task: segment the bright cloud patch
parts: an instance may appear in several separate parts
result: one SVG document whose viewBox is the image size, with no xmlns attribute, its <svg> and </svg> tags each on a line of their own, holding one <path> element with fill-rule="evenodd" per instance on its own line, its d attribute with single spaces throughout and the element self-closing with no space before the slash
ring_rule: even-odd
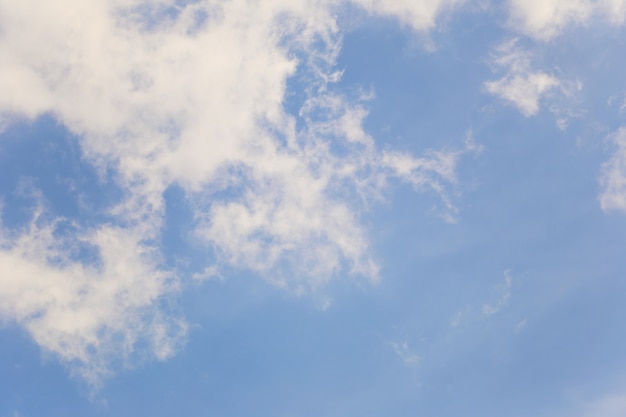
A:
<svg viewBox="0 0 626 417">
<path fill-rule="evenodd" d="M 106 373 L 108 360 L 129 358 L 143 339 L 158 358 L 169 356 L 184 334 L 185 324 L 164 316 L 157 306 L 160 298 L 176 289 L 175 271 L 163 270 L 156 241 L 164 222 L 163 191 L 175 184 L 183 188 L 192 202 L 198 224 L 195 234 L 218 254 L 220 263 L 251 269 L 278 285 L 300 293 L 318 287 L 342 270 L 375 279 L 379 268 L 369 254 L 367 235 L 359 221 L 359 213 L 394 178 L 441 195 L 447 212 L 454 209 L 447 196 L 446 184 L 455 181 L 455 162 L 465 150 L 431 151 L 421 158 L 394 151 L 380 151 L 361 125 L 367 113 L 360 98 L 350 98 L 332 90 L 340 75 L 334 67 L 342 38 L 333 15 L 344 3 L 297 1 L 164 2 L 131 0 L 49 3 L 19 0 L 0 3 L 0 112 L 4 124 L 49 113 L 78 137 L 84 156 L 96 166 L 113 170 L 126 199 L 113 207 L 104 207 L 111 221 L 78 232 L 65 244 L 54 237 L 55 223 L 36 216 L 30 229 L 17 236 L 4 235 L 0 257 L 0 293 L 2 318 L 23 325 L 40 345 L 54 352 L 93 382 Z M 433 1 L 403 3 L 355 1 L 372 14 L 394 16 L 416 29 L 430 29 L 440 11 L 455 2 Z M 288 78 L 304 83 L 307 96 L 298 114 L 290 114 L 283 105 Z M 79 241 L 97 248 L 99 265 L 90 267 L 65 249 Z"/>
<path fill-rule="evenodd" d="M 370 13 L 385 16 L 390 16 L 398 19 L 404 24 L 418 30 L 430 29 L 434 27 L 436 18 L 442 9 L 450 8 L 463 2 L 463 0 L 437 0 L 415 1 L 404 0 L 400 1 L 396 0 L 354 0 L 355 3 L 364 8 Z"/>
<path fill-rule="evenodd" d="M 556 36 L 568 26 L 586 24 L 591 18 L 598 17 L 616 24 L 622 24 L 626 15 L 626 1 L 622 0 L 510 0 L 510 6 L 511 20 L 512 24 L 525 34 L 541 40 L 548 40 Z"/>
<path fill-rule="evenodd" d="M 495 81 L 486 82 L 485 86 L 488 92 L 509 102 L 515 106 L 527 117 L 534 115 L 539 111 L 541 97 L 561 84 L 557 78 L 544 72 L 532 70 L 530 54 L 518 47 L 516 39 L 498 46 L 492 63 L 497 67 L 505 69 L 508 73 L 502 78 Z"/>
<path fill-rule="evenodd" d="M 74 365 L 74 371 L 91 383 L 96 385 L 108 371 L 109 361 L 125 361 L 130 358 L 137 343 L 147 344 L 152 354 L 161 360 L 171 356 L 186 333 L 186 324 L 165 314 L 158 307 L 158 299 L 177 290 L 177 281 L 171 273 L 159 270 L 156 249 L 140 243 L 141 235 L 134 230 L 103 226 L 86 234 L 67 239 L 59 236 L 58 221 L 46 222 L 37 214 L 27 229 L 16 235 L 6 230 L 0 230 L 0 286 L 0 318 L 23 325 L 41 347 L 56 354 L 63 362 Z M 95 248 L 99 253 L 99 263 L 88 265 L 75 260 L 76 253 L 80 246 Z"/>
</svg>

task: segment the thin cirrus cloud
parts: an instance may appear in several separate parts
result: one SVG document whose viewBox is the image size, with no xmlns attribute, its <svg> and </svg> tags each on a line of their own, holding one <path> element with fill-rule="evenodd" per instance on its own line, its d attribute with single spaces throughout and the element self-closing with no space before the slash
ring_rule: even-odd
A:
<svg viewBox="0 0 626 417">
<path fill-rule="evenodd" d="M 181 282 L 177 272 L 164 269 L 158 241 L 165 214 L 163 193 L 170 185 L 180 185 L 189 197 L 199 222 L 194 235 L 217 253 L 220 263 L 246 268 L 280 286 L 299 293 L 316 289 L 342 270 L 376 280 L 379 273 L 358 215 L 394 179 L 441 195 L 444 214 L 452 219 L 455 210 L 446 192 L 447 185 L 456 181 L 455 166 L 461 154 L 478 149 L 470 142 L 463 149 L 431 151 L 419 157 L 391 150 L 381 151 L 363 127 L 365 97 L 349 97 L 332 90 L 340 75 L 335 66 L 342 36 L 333 15 L 345 2 L 271 1 L 188 2 L 171 5 L 163 1 L 118 0 L 85 2 L 72 0 L 54 4 L 20 0 L 0 2 L 0 89 L 0 111 L 2 127 L 24 118 L 32 120 L 43 114 L 51 114 L 77 137 L 85 158 L 98 168 L 111 170 L 125 195 L 122 201 L 103 209 L 111 220 L 59 237 L 58 225 L 69 220 L 53 218 L 39 207 L 29 226 L 17 233 L 4 228 L 0 237 L 0 295 L 2 320 L 22 325 L 42 348 L 52 352 L 94 385 L 111 371 L 109 363 L 132 358 L 139 343 L 148 346 L 147 353 L 159 359 L 170 357 L 186 336 L 186 322 L 161 308 L 161 300 L 180 291 Z M 434 26 L 438 14 L 458 3 L 450 1 L 405 2 L 357 0 L 353 3 L 373 14 L 395 17 L 415 30 L 426 30 Z M 304 82 L 307 95 L 299 114 L 291 114 L 284 106 L 288 78 Z M 95 250 L 99 260 L 91 265 L 75 254 L 79 247 Z"/>
</svg>

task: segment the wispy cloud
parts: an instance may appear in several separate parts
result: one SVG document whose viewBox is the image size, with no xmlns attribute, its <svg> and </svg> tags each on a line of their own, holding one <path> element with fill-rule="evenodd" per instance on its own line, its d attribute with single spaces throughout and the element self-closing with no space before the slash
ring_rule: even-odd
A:
<svg viewBox="0 0 626 417">
<path fill-rule="evenodd" d="M 458 328 L 467 324 L 475 323 L 495 315 L 507 307 L 511 298 L 512 294 L 513 278 L 511 270 L 508 269 L 504 271 L 504 282 L 497 285 L 492 289 L 493 295 L 490 300 L 486 302 L 468 305 L 454 314 L 450 322 L 451 328 Z M 522 320 L 518 325 L 520 329 L 526 324 L 526 320 Z"/>
<path fill-rule="evenodd" d="M 483 315 L 489 316 L 497 313 L 508 305 L 509 300 L 511 296 L 512 278 L 510 270 L 505 270 L 504 275 L 505 279 L 503 284 L 499 286 L 497 290 L 499 294 L 496 300 L 490 303 L 483 304 L 482 311 Z"/>
<path fill-rule="evenodd" d="M 194 234 L 218 254 L 218 266 L 198 276 L 218 276 L 220 263 L 252 270 L 277 285 L 299 293 L 319 287 L 342 271 L 375 279 L 379 269 L 370 252 L 367 233 L 360 222 L 360 214 L 394 177 L 439 194 L 447 207 L 452 208 L 445 186 L 454 182 L 457 158 L 468 149 L 432 150 L 419 157 L 391 150 L 381 151 L 362 126 L 367 113 L 362 97 L 348 97 L 334 87 L 341 74 L 335 67 L 341 44 L 341 32 L 333 15 L 344 2 L 291 0 L 168 3 L 139 0 L 66 0 L 52 4 L 26 0 L 4 1 L 0 15 L 0 114 L 3 123 L 50 114 L 77 136 L 85 157 L 95 165 L 112 171 L 126 198 L 114 207 L 106 207 L 111 220 L 77 232 L 61 245 L 55 240 L 55 221 L 36 215 L 30 228 L 15 237 L 4 232 L 0 258 L 0 293 L 2 318 L 23 325 L 41 346 L 55 353 L 91 382 L 108 373 L 108 362 L 131 357 L 140 340 L 148 340 L 148 352 L 160 358 L 168 357 L 185 335 L 185 324 L 159 310 L 159 299 L 177 290 L 176 273 L 163 269 L 158 239 L 164 216 L 163 192 L 172 184 L 180 184 L 192 202 L 198 226 Z M 391 16 L 419 31 L 433 27 L 439 14 L 458 2 L 438 0 L 407 3 L 354 0 L 354 4 L 373 14 Z M 300 111 L 292 114 L 284 106 L 288 79 L 302 83 L 306 97 Z M 98 266 L 87 265 L 64 248 L 80 243 L 93 246 L 98 254 Z"/>
<path fill-rule="evenodd" d="M 611 142 L 615 145 L 615 149 L 611 158 L 603 164 L 600 178 L 601 190 L 599 198 L 602 209 L 606 211 L 615 210 L 626 211 L 626 128 L 621 128 L 610 136 Z"/>
<path fill-rule="evenodd" d="M 498 45 L 493 55 L 492 63 L 497 70 L 502 70 L 506 72 L 503 77 L 495 81 L 486 82 L 485 86 L 488 92 L 505 100 L 519 109 L 521 113 L 528 117 L 535 115 L 539 111 L 541 98 L 562 84 L 558 78 L 545 72 L 533 70 L 531 63 L 531 54 L 520 47 L 518 39 L 514 39 Z"/>
<path fill-rule="evenodd" d="M 516 333 L 521 333 L 528 323 L 527 319 L 523 319 L 516 325 L 515 330 Z"/>
<path fill-rule="evenodd" d="M 410 367 L 417 367 L 420 362 L 420 357 L 416 353 L 412 351 L 407 341 L 399 342 L 395 342 L 391 343 L 394 352 L 402 361 L 406 365 Z"/>
</svg>

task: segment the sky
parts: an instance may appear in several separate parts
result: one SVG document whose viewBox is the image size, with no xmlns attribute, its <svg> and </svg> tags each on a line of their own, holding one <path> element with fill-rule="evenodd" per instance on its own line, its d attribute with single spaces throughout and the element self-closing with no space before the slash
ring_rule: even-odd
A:
<svg viewBox="0 0 626 417">
<path fill-rule="evenodd" d="M 626 54 L 626 0 L 90 0 L 0 0 L 0 417 L 110 416 L 321 417 L 433 416 L 468 417 L 620 417 L 626 415 Z"/>
</svg>

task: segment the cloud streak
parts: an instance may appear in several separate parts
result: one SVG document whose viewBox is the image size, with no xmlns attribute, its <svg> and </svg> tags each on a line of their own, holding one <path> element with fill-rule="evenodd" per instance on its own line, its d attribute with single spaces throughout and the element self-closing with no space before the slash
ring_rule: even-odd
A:
<svg viewBox="0 0 626 417">
<path fill-rule="evenodd" d="M 496 314 L 504 308 L 508 306 L 509 300 L 511 296 L 512 277 L 510 270 L 505 270 L 504 273 L 505 281 L 504 285 L 498 287 L 500 293 L 499 298 L 494 302 L 489 304 L 485 303 L 482 308 L 482 314 L 485 316 L 490 316 Z"/>
</svg>

